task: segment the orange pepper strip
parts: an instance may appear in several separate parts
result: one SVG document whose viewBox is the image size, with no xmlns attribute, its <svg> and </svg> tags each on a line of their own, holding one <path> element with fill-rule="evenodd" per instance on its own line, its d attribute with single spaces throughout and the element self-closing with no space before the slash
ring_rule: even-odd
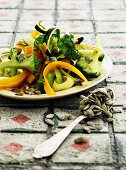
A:
<svg viewBox="0 0 126 170">
<path fill-rule="evenodd" d="M 8 77 L 1 79 L 0 80 L 0 89 L 11 88 L 20 86 L 24 81 L 29 74 L 29 71 L 24 70 L 23 72 L 17 75 L 12 77 Z"/>
<path fill-rule="evenodd" d="M 24 56 L 28 56 L 32 54 L 33 54 L 34 46 L 32 45 L 27 46 L 25 47 Z"/>
<path fill-rule="evenodd" d="M 44 57 L 46 60 L 46 56 L 45 52 L 47 51 L 48 47 L 45 42 L 42 44 L 41 50 Z"/>
<path fill-rule="evenodd" d="M 34 74 L 30 73 L 27 78 L 27 81 L 30 85 L 32 82 L 35 78 Z"/>
<path fill-rule="evenodd" d="M 48 73 L 56 68 L 63 68 L 73 72 L 78 75 L 78 76 L 82 78 L 82 80 L 83 80 L 87 83 L 88 81 L 84 75 L 76 68 L 72 65 L 68 63 L 60 61 L 55 61 L 57 62 L 52 62 L 48 64 L 45 68 L 43 72 L 44 80 L 44 87 L 46 94 L 51 95 L 55 95 L 55 93 L 51 86 L 50 85 L 48 81 L 47 76 Z"/>
</svg>

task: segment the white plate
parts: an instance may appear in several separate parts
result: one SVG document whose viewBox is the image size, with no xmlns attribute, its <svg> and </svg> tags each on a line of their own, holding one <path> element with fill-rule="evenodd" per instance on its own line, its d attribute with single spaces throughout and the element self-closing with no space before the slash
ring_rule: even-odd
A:
<svg viewBox="0 0 126 170">
<path fill-rule="evenodd" d="M 92 81 L 90 81 L 90 83 L 86 86 L 76 86 L 69 89 L 58 92 L 56 92 L 54 96 L 49 96 L 45 94 L 35 95 L 29 95 L 25 94 L 22 96 L 15 95 L 15 93 L 5 89 L 4 90 L 0 90 L 0 95 L 6 97 L 15 99 L 26 100 L 44 100 L 58 98 L 74 94 L 88 89 L 96 85 L 101 82 L 108 76 L 111 71 L 112 67 L 112 62 L 108 56 L 105 56 L 104 61 L 103 59 L 102 72 L 101 76 L 100 76 Z"/>
</svg>

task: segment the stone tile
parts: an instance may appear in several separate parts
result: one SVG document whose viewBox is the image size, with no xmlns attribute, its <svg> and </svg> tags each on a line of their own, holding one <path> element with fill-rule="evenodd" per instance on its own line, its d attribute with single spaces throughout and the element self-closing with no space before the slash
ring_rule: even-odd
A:
<svg viewBox="0 0 126 170">
<path fill-rule="evenodd" d="M 93 12 L 95 20 L 108 21 L 106 20 L 111 21 L 125 21 L 126 19 L 125 14 L 125 10 L 93 10 Z"/>
<path fill-rule="evenodd" d="M 4 48 L 0 48 L 0 55 L 1 57 L 2 52 L 8 50 L 10 48 L 6 48 L 2 47 Z"/>
<path fill-rule="evenodd" d="M 35 26 L 38 22 L 39 21 L 19 21 L 18 29 L 17 32 L 32 32 L 33 31 Z M 53 22 L 43 21 L 42 24 L 43 22 L 43 26 L 47 28 L 47 29 L 54 26 Z"/>
<path fill-rule="evenodd" d="M 125 21 L 119 22 L 121 21 L 111 22 L 101 21 L 103 22 L 96 22 L 96 28 L 98 33 L 108 33 L 106 32 L 110 33 L 114 33 L 115 32 L 116 33 L 121 32 L 119 33 L 124 32 L 126 32 L 126 22 Z"/>
<path fill-rule="evenodd" d="M 15 42 L 15 43 L 20 40 L 24 38 L 24 37 L 28 35 L 28 33 L 16 33 Z"/>
<path fill-rule="evenodd" d="M 57 25 L 61 30 L 63 32 L 69 32 L 67 31 L 71 32 L 86 33 L 93 33 L 93 29 L 92 24 L 90 21 L 81 22 L 83 21 L 59 21 L 58 20 Z"/>
<path fill-rule="evenodd" d="M 126 47 L 126 33 L 119 33 L 115 34 L 113 33 L 111 34 L 99 34 L 99 36 L 101 40 L 102 46 L 105 47 L 119 47 L 117 48 L 121 47 L 119 48 L 123 47 Z"/>
<path fill-rule="evenodd" d="M 24 129 L 24 131 L 42 131 L 46 132 L 47 130 L 47 125 L 43 122 L 44 114 L 47 110 L 47 108 L 34 108 L 20 109 L 5 107 L 7 108 L 3 107 L 3 109 L 1 106 L 0 113 L 0 118 L 1 116 L 0 123 L 0 130 L 5 130 L 14 131 L 18 130 L 20 131 Z"/>
<path fill-rule="evenodd" d="M 0 47 L 9 47 L 12 39 L 12 33 L 0 33 Z"/>
<path fill-rule="evenodd" d="M 126 48 L 112 48 L 114 49 L 110 48 L 104 48 L 104 53 L 109 56 L 110 56 L 111 60 L 115 63 L 119 63 L 126 62 L 126 56 L 125 58 L 126 54 Z"/>
<path fill-rule="evenodd" d="M 0 21 L 0 32 L 14 32 L 15 27 L 16 25 L 15 21 Z"/>
<path fill-rule="evenodd" d="M 126 132 L 126 127 L 125 129 L 126 125 L 126 110 L 122 110 L 122 113 L 117 113 L 113 115 L 114 119 L 115 119 L 113 123 L 114 127 L 114 132 Z"/>
<path fill-rule="evenodd" d="M 124 166 L 119 169 L 121 170 L 126 170 L 126 166 Z"/>
<path fill-rule="evenodd" d="M 42 10 L 44 11 L 38 10 L 23 10 L 23 12 L 22 12 L 20 20 L 24 20 L 27 21 L 25 20 L 34 21 L 32 20 L 39 22 L 37 21 L 41 21 L 39 20 L 51 22 L 53 21 L 54 11 L 52 10 Z"/>
<path fill-rule="evenodd" d="M 107 87 L 108 87 L 112 88 L 115 94 L 115 100 L 114 105 L 124 105 L 126 102 L 125 103 L 126 99 L 126 85 L 124 84 L 120 84 L 122 85 L 118 84 L 112 83 L 114 84 L 110 83 L 112 84 L 108 83 L 107 82 Z"/>
<path fill-rule="evenodd" d="M 63 0 L 58 0 L 58 9 L 78 9 L 76 10 L 84 9 L 88 9 L 89 7 L 89 1 L 87 0 L 83 0 L 85 1 L 81 0 L 75 1 L 71 0 L 67 0 L 61 1 Z"/>
<path fill-rule="evenodd" d="M 18 10 L 14 9 L 13 10 L 7 9 L 0 9 L 0 20 L 3 20 L 1 21 L 6 20 L 16 20 L 18 12 Z"/>
<path fill-rule="evenodd" d="M 90 20 L 89 13 L 89 11 L 87 10 L 59 10 L 58 13 L 58 20 Z"/>
<path fill-rule="evenodd" d="M 115 134 L 117 146 L 117 150 L 119 157 L 119 163 L 125 163 L 126 161 L 126 139 L 125 141 L 126 137 L 126 134 Z"/>
<path fill-rule="evenodd" d="M 109 166 L 93 166 L 95 165 L 91 166 L 87 165 L 81 165 L 83 166 L 79 165 L 81 166 L 73 165 L 71 166 L 61 166 L 63 167 L 57 166 L 52 166 L 52 170 L 114 170 L 114 168 Z"/>
<path fill-rule="evenodd" d="M 94 163 L 111 163 L 113 162 L 112 157 L 109 135 L 107 134 L 70 134 L 66 140 L 56 152 L 52 157 L 52 161 L 56 163 Z M 82 144 L 74 144 L 74 140 L 78 137 L 81 137 L 79 136 L 87 138 L 89 141 L 89 143 Z"/>
<path fill-rule="evenodd" d="M 79 112 L 79 110 L 73 110 L 65 109 L 61 109 L 55 108 L 54 111 L 55 115 L 59 116 L 63 116 L 69 114 L 74 118 L 71 120 L 60 121 L 57 117 L 55 120 L 56 124 L 56 127 L 53 128 L 53 132 L 57 132 L 62 128 L 63 128 L 67 126 L 71 123 L 72 123 L 73 120 L 78 116 Z M 101 130 L 92 130 L 92 134 L 94 132 L 108 132 L 108 126 L 107 122 L 105 122 L 100 118 L 93 118 L 95 119 L 91 119 L 89 120 L 95 123 L 93 124 L 99 124 L 103 127 L 102 128 Z M 77 132 L 81 131 L 82 133 L 84 125 L 84 124 L 78 124 L 73 130 L 73 131 L 77 131 Z M 85 123 L 86 126 L 86 121 Z M 86 133 L 85 131 L 84 133 Z"/>
<path fill-rule="evenodd" d="M 20 4 L 21 0 L 14 0 L 10 1 L 6 0 L 1 0 L 0 3 L 0 8 L 18 8 Z"/>
<path fill-rule="evenodd" d="M 126 78 L 126 66 L 124 65 L 113 65 L 112 71 L 111 72 L 107 78 L 107 80 L 106 78 L 107 82 L 111 82 L 109 83 L 116 82 L 114 83 L 121 82 L 126 83 L 125 76 Z"/>
<path fill-rule="evenodd" d="M 12 162 L 10 163 L 33 162 L 35 161 L 32 156 L 32 154 L 34 150 L 37 145 L 45 140 L 46 140 L 46 136 L 43 134 L 29 134 L 19 133 L 21 134 L 15 133 L 1 133 L 0 136 L 0 163 L 6 164 Z M 43 161 L 45 161 L 44 158 Z"/>
<path fill-rule="evenodd" d="M 24 2 L 24 6 L 23 4 L 24 9 L 45 9 L 43 10 L 48 9 L 54 9 L 55 5 L 55 1 L 53 0 L 48 0 L 48 4 L 46 0 L 32 0 L 28 1 L 30 0 L 25 0 Z"/>
<path fill-rule="evenodd" d="M 112 9 L 125 9 L 125 7 L 123 3 L 123 1 L 121 1 L 115 0 L 110 2 L 109 0 L 101 0 L 103 1 L 97 0 L 93 0 L 92 3 L 93 10 L 94 9 L 101 9 L 99 10 L 103 9 L 107 9 L 105 10 Z"/>
</svg>

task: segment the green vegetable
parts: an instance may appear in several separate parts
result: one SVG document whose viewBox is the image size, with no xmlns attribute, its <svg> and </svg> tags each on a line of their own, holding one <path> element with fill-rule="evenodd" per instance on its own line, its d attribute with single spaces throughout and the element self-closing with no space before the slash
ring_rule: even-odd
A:
<svg viewBox="0 0 126 170">
<path fill-rule="evenodd" d="M 101 67 L 102 61 L 99 61 L 99 59 L 101 56 L 101 52 L 94 51 L 94 53 L 90 56 L 85 55 L 83 54 L 79 60 L 77 62 L 77 67 L 79 67 L 86 76 L 93 78 L 95 78 L 101 75 Z"/>
<path fill-rule="evenodd" d="M 74 40 L 74 36 L 72 35 L 65 35 L 61 38 L 60 39 L 58 43 L 58 47 L 65 57 L 71 60 L 77 61 L 81 56 L 81 54 L 75 46 Z"/>
<path fill-rule="evenodd" d="M 34 46 L 36 50 L 41 50 L 43 42 L 45 41 L 43 41 L 44 39 L 44 35 L 40 35 L 40 36 L 36 38 L 34 42 Z"/>
<path fill-rule="evenodd" d="M 42 73 L 41 73 L 38 81 L 37 82 L 37 89 L 42 93 L 44 93 L 44 78 Z"/>
<path fill-rule="evenodd" d="M 32 72 L 32 73 L 36 73 L 38 71 L 38 67 L 40 62 L 37 57 L 37 56 L 33 54 L 29 57 L 25 58 L 22 62 L 18 62 L 17 60 L 11 60 L 4 62 L 0 63 L 0 68 L 2 69 L 9 68 L 13 68 L 20 69 L 18 68 L 22 69 L 26 69 Z"/>
<path fill-rule="evenodd" d="M 51 87 L 53 84 L 54 80 L 54 76 L 55 76 L 53 71 L 50 71 L 47 76 L 48 81 Z"/>
<path fill-rule="evenodd" d="M 42 24 L 42 21 L 39 21 L 37 25 L 36 24 L 35 29 L 41 33 L 44 33 L 42 34 L 46 33 L 47 30 L 46 29 Z"/>
<path fill-rule="evenodd" d="M 61 72 L 60 69 L 56 68 L 55 67 L 54 72 L 56 76 L 56 82 L 60 84 L 61 83 L 63 83 L 63 77 Z"/>
<path fill-rule="evenodd" d="M 59 84 L 60 83 L 55 82 L 57 81 L 55 79 L 53 85 L 53 90 L 55 91 L 59 91 L 71 88 L 74 84 L 74 80 L 72 78 L 65 76 L 64 75 L 65 81 L 64 82 Z"/>
<path fill-rule="evenodd" d="M 17 50 L 15 48 L 11 48 L 10 53 L 10 57 L 11 61 L 16 60 L 18 55 L 17 54 Z M 11 68 L 11 74 L 10 75 L 11 77 L 16 75 L 17 73 L 17 68 Z"/>
<path fill-rule="evenodd" d="M 53 53 L 51 52 L 54 52 L 58 50 L 57 45 L 57 43 L 60 38 L 60 30 L 55 27 L 53 28 L 48 29 L 48 30 L 45 35 L 44 38 L 43 42 L 44 41 L 47 45 L 49 50 L 49 52 Z"/>
</svg>

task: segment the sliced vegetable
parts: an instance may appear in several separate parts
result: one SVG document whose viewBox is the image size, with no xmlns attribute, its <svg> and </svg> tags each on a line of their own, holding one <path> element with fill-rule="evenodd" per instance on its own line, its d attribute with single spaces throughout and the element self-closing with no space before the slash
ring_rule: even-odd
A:
<svg viewBox="0 0 126 170">
<path fill-rule="evenodd" d="M 55 81 L 60 84 L 61 83 L 63 83 L 63 77 L 61 72 L 60 69 L 56 68 L 55 67 L 54 72 L 56 76 L 56 77 Z"/>
<path fill-rule="evenodd" d="M 46 29 L 42 24 L 42 21 L 39 21 L 37 25 L 36 24 L 35 29 L 41 33 L 44 33 L 42 34 L 46 33 L 47 30 Z"/>
<path fill-rule="evenodd" d="M 45 42 L 42 44 L 41 50 L 43 55 L 45 59 L 47 58 L 46 54 L 45 54 L 48 49 L 48 47 Z"/>
<path fill-rule="evenodd" d="M 40 31 L 39 33 L 36 29 L 29 35 L 34 39 L 35 39 L 40 35 Z"/>
<path fill-rule="evenodd" d="M 48 30 L 45 35 L 44 38 L 43 42 L 45 42 L 47 44 L 49 52 L 53 51 L 52 50 L 52 42 L 51 44 L 52 39 L 51 39 L 54 34 L 56 38 L 57 37 L 58 40 L 60 37 L 60 30 L 59 29 L 55 27 L 56 28 L 52 28 L 48 29 Z"/>
<path fill-rule="evenodd" d="M 87 85 L 87 83 L 88 81 L 84 75 L 76 68 L 70 64 L 65 62 L 57 61 L 55 62 L 53 62 L 51 63 L 46 66 L 43 72 L 44 80 L 44 86 L 45 92 L 49 95 L 55 95 L 54 91 L 49 84 L 47 77 L 47 75 L 48 73 L 56 68 L 63 68 L 73 72 L 78 75 L 78 76 L 82 78 L 82 80 L 84 80 Z"/>
<path fill-rule="evenodd" d="M 31 71 L 29 75 L 27 78 L 27 81 L 30 85 L 35 79 L 35 77 L 33 73 L 32 75 Z"/>
<path fill-rule="evenodd" d="M 59 82 L 58 84 L 56 80 L 54 80 L 53 86 L 52 87 L 54 91 L 59 91 L 71 88 L 74 84 L 74 80 L 71 78 L 67 76 L 64 76 L 64 77 L 66 80 L 62 83 L 59 84 Z"/>
<path fill-rule="evenodd" d="M 20 86 L 25 80 L 29 74 L 29 71 L 24 70 L 23 72 L 17 75 L 12 77 L 8 77 L 1 79 L 0 80 L 0 89 L 11 88 Z"/>
<path fill-rule="evenodd" d="M 24 56 L 28 56 L 32 54 L 33 54 L 34 46 L 32 45 L 27 46 L 25 47 Z"/>
<path fill-rule="evenodd" d="M 54 80 L 54 72 L 52 71 L 50 71 L 47 76 L 48 81 L 51 87 L 52 87 Z"/>
<path fill-rule="evenodd" d="M 13 47 L 10 51 L 10 57 L 11 61 L 18 59 L 17 58 L 17 50 L 14 48 Z M 11 77 L 16 75 L 17 73 L 17 69 L 15 68 L 11 68 Z"/>
</svg>

